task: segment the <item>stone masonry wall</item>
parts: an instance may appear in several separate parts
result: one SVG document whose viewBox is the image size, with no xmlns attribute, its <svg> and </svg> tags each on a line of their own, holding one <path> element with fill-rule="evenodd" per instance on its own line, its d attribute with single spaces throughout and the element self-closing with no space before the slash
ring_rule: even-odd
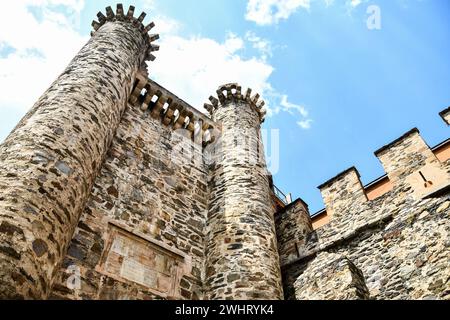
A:
<svg viewBox="0 0 450 320">
<path fill-rule="evenodd" d="M 369 292 L 367 288 L 363 274 L 348 258 L 335 254 L 330 254 L 323 252 L 317 258 L 313 260 L 306 271 L 299 277 L 295 283 L 296 298 L 299 300 L 357 300 L 369 298 Z"/>
<path fill-rule="evenodd" d="M 110 7 L 93 22 L 92 38 L 16 127 L 0 148 L 0 299 L 283 299 L 347 299 L 450 299 L 450 160 L 438 160 L 415 128 L 376 152 L 393 186 L 392 190 L 374 200 L 368 200 L 355 167 L 347 170 L 320 186 L 331 222 L 314 232 L 305 202 L 298 200 L 277 214 L 265 161 L 260 129 L 266 113 L 258 94 L 252 96 L 250 89 L 244 94 L 236 83 L 222 86 L 205 106 L 213 119 L 207 117 L 147 77 L 146 61 L 155 59 L 151 52 L 159 48 L 151 43 L 159 36 L 147 34 L 155 24 L 143 25 L 144 13 L 134 19 L 134 6 L 126 14 L 120 3 L 115 13 Z M 440 115 L 449 124 L 449 113 L 447 108 Z"/>
<path fill-rule="evenodd" d="M 412 130 L 397 140 L 378 151 L 383 164 L 394 185 L 392 190 L 381 197 L 371 201 L 364 200 L 357 191 L 354 199 L 349 195 L 343 196 L 340 205 L 343 211 L 334 213 L 329 224 L 311 233 L 305 246 L 303 256 L 282 266 L 285 282 L 285 287 L 289 288 L 287 298 L 295 298 L 294 292 L 297 297 L 314 299 L 317 295 L 305 296 L 302 286 L 310 287 L 312 283 L 305 283 L 305 278 L 320 266 L 325 266 L 330 259 L 328 253 L 344 257 L 353 263 L 363 274 L 371 299 L 449 299 L 450 289 L 449 277 L 450 271 L 449 263 L 450 231 L 449 217 L 450 211 L 449 178 L 450 172 L 450 159 L 443 163 L 438 161 L 430 155 L 429 149 L 420 137 L 417 130 Z M 347 190 L 346 182 L 357 186 L 353 177 L 359 176 L 352 169 L 340 175 L 328 183 L 328 188 Z M 434 174 L 432 184 L 423 181 L 420 185 L 414 182 L 421 171 L 431 167 Z M 328 294 L 329 298 L 338 299 L 342 294 L 339 289 Z M 297 284 L 294 291 L 294 283 L 298 279 Z M 334 196 L 336 202 L 341 198 Z"/>
<path fill-rule="evenodd" d="M 359 230 L 347 238 L 343 237 L 336 239 L 336 242 L 326 245 L 316 242 L 316 251 L 338 254 L 347 258 L 362 271 L 370 294 L 370 299 L 449 299 L 450 289 L 448 279 L 449 272 L 448 255 L 450 242 L 448 221 L 450 200 L 446 199 L 430 199 L 422 202 L 410 203 L 408 207 L 388 215 L 384 220 Z M 297 269 L 307 269 L 306 259 L 290 266 L 292 273 Z M 313 260 L 315 264 L 325 264 L 329 259 L 328 255 L 319 256 Z M 302 288 L 297 285 L 296 295 L 305 298 Z M 333 299 L 337 299 L 342 293 L 335 290 Z M 323 240 L 323 235 L 318 231 L 318 238 Z M 298 279 L 303 278 L 300 273 Z"/>
<path fill-rule="evenodd" d="M 204 256 L 204 230 L 208 197 L 207 188 L 207 172 L 201 156 L 188 161 L 180 154 L 173 151 L 175 146 L 179 144 L 180 137 L 169 127 L 162 126 L 160 119 L 154 119 L 148 111 L 142 111 L 134 106 L 129 105 L 120 125 L 117 133 L 78 226 L 59 276 L 59 283 L 54 288 L 53 294 L 55 298 L 86 299 L 127 299 L 176 298 L 193 299 L 202 297 L 202 275 Z M 180 251 L 186 255 L 184 264 L 189 264 L 188 269 L 178 280 L 173 296 L 158 291 L 156 287 L 161 284 L 152 285 L 157 279 L 142 282 L 138 279 L 120 279 L 120 274 L 111 274 L 99 269 L 102 258 L 106 253 L 109 234 L 108 227 L 111 222 L 128 227 L 131 232 L 144 235 Z M 68 268 L 73 270 L 73 265 L 80 268 L 82 277 L 81 288 L 72 290 L 66 285 L 72 273 L 67 272 Z M 136 270 L 145 270 L 145 265 L 136 265 Z M 156 276 L 149 271 L 148 277 Z"/>
<path fill-rule="evenodd" d="M 211 173 L 209 184 L 211 193 L 207 222 L 206 271 L 205 285 L 208 289 L 207 299 L 282 299 L 282 288 L 274 220 L 275 209 L 270 188 L 260 131 L 261 114 L 255 106 L 259 96 L 250 99 L 250 92 L 245 96 L 241 95 L 240 88 L 236 85 L 228 85 L 218 89 L 220 105 L 212 98 L 216 103 L 212 118 L 221 125 L 222 130 L 220 139 L 210 167 Z"/>
<path fill-rule="evenodd" d="M 98 30 L 61 75 L 42 96 L 0 147 L 0 266 L 0 298 L 47 298 L 56 272 L 66 252 L 75 227 L 85 204 L 96 176 L 113 137 L 131 91 L 135 75 L 147 56 L 150 44 L 148 36 L 141 23 L 131 23 L 132 16 L 111 23 L 113 14 L 110 10 L 108 20 L 103 16 L 103 26 L 97 25 Z"/>
<path fill-rule="evenodd" d="M 305 252 L 300 251 L 305 249 L 307 240 L 308 242 L 308 236 L 312 233 L 313 229 L 307 205 L 299 199 L 284 209 L 276 214 L 275 219 L 280 260 L 281 265 L 284 265 L 300 257 L 305 255 Z"/>
</svg>

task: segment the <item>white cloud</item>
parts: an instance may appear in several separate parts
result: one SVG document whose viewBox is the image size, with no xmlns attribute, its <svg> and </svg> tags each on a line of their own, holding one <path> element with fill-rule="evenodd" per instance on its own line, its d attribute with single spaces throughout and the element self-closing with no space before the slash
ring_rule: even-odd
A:
<svg viewBox="0 0 450 320">
<path fill-rule="evenodd" d="M 297 123 L 301 128 L 306 130 L 311 128 L 311 125 L 313 121 L 314 120 L 308 119 L 300 121 L 297 122 Z"/>
<path fill-rule="evenodd" d="M 142 6 L 144 10 L 152 10 L 156 9 L 156 7 L 155 0 L 143 0 L 142 2 Z M 147 11 L 146 13 L 148 13 Z"/>
<path fill-rule="evenodd" d="M 258 92 L 265 99 L 268 116 L 272 116 L 284 111 L 293 116 L 294 121 L 305 121 L 308 114 L 307 110 L 288 101 L 288 96 L 279 94 L 272 86 L 269 79 L 275 68 L 266 60 L 271 54 L 270 42 L 257 36 L 253 33 L 247 32 L 244 38 L 231 33 L 227 34 L 224 42 L 219 42 L 209 38 L 195 36 L 187 38 L 179 36 L 176 31 L 180 28 L 179 24 L 173 23 L 166 17 L 160 18 L 168 23 L 179 27 L 165 33 L 158 42 L 161 48 L 157 55 L 156 61 L 149 63 L 149 72 L 151 77 L 199 110 L 206 113 L 202 105 L 208 101 L 209 96 L 215 95 L 218 87 L 223 84 L 237 82 L 242 85 L 244 90 L 249 87 L 254 93 Z M 247 46 L 257 49 L 258 55 L 243 59 L 243 52 Z M 159 32 L 158 21 L 156 20 L 155 32 Z"/>
<path fill-rule="evenodd" d="M 165 38 L 167 34 L 168 35 L 177 34 L 181 28 L 181 24 L 177 21 L 173 19 L 171 19 L 162 15 L 158 15 L 154 16 L 153 15 L 148 19 L 155 23 L 155 27 L 156 28 L 152 29 L 151 33 L 157 33 L 159 34 L 161 38 Z M 159 42 L 162 40 L 158 40 Z"/>
<path fill-rule="evenodd" d="M 258 57 L 243 59 L 239 54 L 244 45 L 244 40 L 232 34 L 228 34 L 224 42 L 220 43 L 212 39 L 197 36 L 197 37 L 184 38 L 175 34 L 166 34 L 158 43 L 161 48 L 157 55 L 157 61 L 149 63 L 149 75 L 168 88 L 198 109 L 203 111 L 203 104 L 208 101 L 209 96 L 214 95 L 220 85 L 237 81 L 244 86 L 252 88 L 256 92 L 263 94 L 269 89 L 268 80 L 273 71 L 273 67 Z"/>
<path fill-rule="evenodd" d="M 271 42 L 251 32 L 242 37 L 228 32 L 223 42 L 200 36 L 183 37 L 178 34 L 182 26 L 178 21 L 162 16 L 155 16 L 154 20 L 156 25 L 154 32 L 161 34 L 160 51 L 156 53 L 158 60 L 149 64 L 150 76 L 201 111 L 205 112 L 203 105 L 215 92 L 219 85 L 232 82 L 239 82 L 245 89 L 249 87 L 263 96 L 266 100 L 269 116 L 283 112 L 289 112 L 293 117 L 294 121 L 305 120 L 305 110 L 289 102 L 287 96 L 280 95 L 272 86 L 269 79 L 275 68 L 267 61 L 272 54 Z M 25 112 L 60 74 L 79 50 L 87 41 L 89 37 L 80 35 L 77 29 L 78 18 L 84 4 L 82 0 L 21 0 L 3 5 L 5 10 L 14 14 L 4 16 L 0 21 L 0 85 L 6 94 L 0 95 L 0 113 L 11 108 Z M 244 58 L 244 53 L 247 47 L 256 49 L 254 55 Z M 10 26 L 17 26 L 17 20 L 21 24 L 12 30 Z M 147 1 L 148 6 L 152 5 L 152 1 Z"/>
<path fill-rule="evenodd" d="M 307 9 L 311 8 L 310 7 L 310 0 L 248 0 L 247 7 L 246 19 L 250 21 L 254 21 L 259 25 L 269 25 L 278 23 L 280 20 L 289 18 L 289 16 L 295 12 L 300 7 Z"/>
<path fill-rule="evenodd" d="M 366 3 L 369 1 L 367 0 L 346 0 L 345 5 L 347 11 L 347 15 L 352 16 L 353 12 L 364 3 Z"/>
<path fill-rule="evenodd" d="M 0 56 L 0 86 L 5 94 L 0 95 L 0 108 L 14 108 L 24 110 L 28 110 L 39 97 L 64 69 L 76 53 L 87 40 L 87 37 L 82 37 L 76 30 L 75 24 L 60 12 L 61 8 L 71 13 L 70 17 L 76 17 L 83 7 L 85 1 L 71 0 L 23 0 L 4 2 L 3 7 L 4 11 L 14 13 L 3 16 L 0 20 L 0 42 L 4 48 L 8 48 L 7 52 Z M 40 18 L 33 14 L 33 9 L 39 9 Z M 56 5 L 60 10 L 56 11 Z"/>
<path fill-rule="evenodd" d="M 296 111 L 296 112 L 300 113 L 303 117 L 308 117 L 309 113 L 308 112 L 304 106 L 297 105 L 292 103 L 288 101 L 288 97 L 287 95 L 283 95 L 281 99 L 280 105 L 288 112 L 292 114 Z"/>
<path fill-rule="evenodd" d="M 300 105 L 290 102 L 288 96 L 284 94 L 280 94 L 272 89 L 269 93 L 272 102 L 275 102 L 274 107 L 271 108 L 268 113 L 270 117 L 271 116 L 278 114 L 281 112 L 289 113 L 294 119 L 300 119 L 295 121 L 299 127 L 303 129 L 310 129 L 313 121 L 309 116 L 309 112 L 305 106 Z"/>
<path fill-rule="evenodd" d="M 253 48 L 259 51 L 263 60 L 267 60 L 268 58 L 272 57 L 273 54 L 272 49 L 272 45 L 270 41 L 266 39 L 264 39 L 256 35 L 254 32 L 248 31 L 245 36 L 246 40 L 250 42 L 251 43 Z"/>
<path fill-rule="evenodd" d="M 352 7 L 356 7 L 362 3 L 362 1 L 360 0 L 351 0 L 350 3 L 350 4 Z"/>
<path fill-rule="evenodd" d="M 273 25 L 277 24 L 282 20 L 286 20 L 300 8 L 310 11 L 312 4 L 324 4 L 326 9 L 332 6 L 337 2 L 334 0 L 247 0 L 247 9 L 245 17 L 247 20 L 252 21 L 261 26 Z M 362 4 L 368 2 L 368 0 L 341 0 L 336 3 L 342 3 L 347 10 L 347 14 L 351 15 L 352 11 Z"/>
<path fill-rule="evenodd" d="M 243 39 L 232 33 L 228 33 L 227 36 L 226 40 L 224 44 L 224 45 L 227 50 L 229 54 L 233 54 L 239 50 L 243 49 L 244 47 L 244 43 Z"/>
</svg>

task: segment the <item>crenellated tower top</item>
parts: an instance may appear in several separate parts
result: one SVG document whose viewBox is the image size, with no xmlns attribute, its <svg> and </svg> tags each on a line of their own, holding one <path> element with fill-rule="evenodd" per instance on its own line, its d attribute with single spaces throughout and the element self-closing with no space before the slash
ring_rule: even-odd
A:
<svg viewBox="0 0 450 320">
<path fill-rule="evenodd" d="M 216 92 L 217 94 L 217 98 L 212 96 L 209 98 L 210 102 L 205 104 L 204 107 L 210 114 L 212 117 L 215 110 L 217 110 L 220 106 L 224 106 L 230 103 L 243 102 L 247 104 L 252 108 L 256 110 L 260 118 L 261 123 L 263 123 L 267 112 L 265 108 L 264 109 L 265 103 L 263 100 L 260 100 L 260 95 L 257 93 L 252 96 L 252 89 L 250 88 L 247 89 L 245 94 L 242 93 L 242 87 L 236 83 L 231 83 L 220 86 Z"/>
<path fill-rule="evenodd" d="M 134 17 L 135 6 L 130 6 L 128 11 L 125 16 L 123 5 L 119 3 L 115 13 L 110 5 L 106 9 L 106 16 L 101 12 L 97 12 L 98 21 L 93 20 L 92 25 L 94 31 L 91 32 L 91 37 L 104 25 L 109 22 L 122 21 L 131 23 L 139 29 L 146 40 L 147 46 L 147 54 L 145 60 L 154 61 L 156 57 L 151 53 L 159 50 L 159 46 L 152 43 L 160 38 L 158 34 L 149 34 L 155 25 L 154 22 L 152 22 L 145 26 L 143 22 L 146 16 L 145 12 L 141 13 L 138 18 Z"/>
</svg>

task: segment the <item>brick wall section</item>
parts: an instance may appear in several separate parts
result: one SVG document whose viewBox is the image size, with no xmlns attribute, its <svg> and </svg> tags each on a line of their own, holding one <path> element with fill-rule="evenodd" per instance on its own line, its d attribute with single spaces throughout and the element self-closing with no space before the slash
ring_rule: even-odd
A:
<svg viewBox="0 0 450 320">
<path fill-rule="evenodd" d="M 221 105 L 213 111 L 214 120 L 222 125 L 222 133 L 215 158 L 215 162 L 211 165 L 210 190 L 210 202 L 207 221 L 206 278 L 205 284 L 208 289 L 207 299 L 282 299 L 282 288 L 274 220 L 274 205 L 272 201 L 260 132 L 260 117 L 255 107 L 240 97 L 240 92 L 233 96 L 230 89 L 227 100 L 221 96 Z"/>
<path fill-rule="evenodd" d="M 145 299 L 160 298 L 194 299 L 202 297 L 202 274 L 204 258 L 204 231 L 208 197 L 207 186 L 207 169 L 204 165 L 200 147 L 200 157 L 186 160 L 174 147 L 179 146 L 180 136 L 169 127 L 162 126 L 160 119 L 155 119 L 150 116 L 150 111 L 142 111 L 138 108 L 129 105 L 93 190 L 68 251 L 64 266 L 59 274 L 59 283 L 55 286 L 53 294 L 55 298 L 84 299 Z M 118 281 L 98 270 L 101 257 L 104 253 L 109 234 L 107 223 L 111 221 L 125 225 L 133 231 L 141 233 L 184 252 L 192 261 L 191 271 L 183 275 L 179 281 L 175 295 L 171 297 L 150 290 L 145 286 L 124 280 Z M 74 265 L 81 268 L 82 282 L 81 290 L 72 290 L 67 287 L 67 281 L 70 276 L 66 269 Z"/>
<path fill-rule="evenodd" d="M 43 95 L 10 135 L 0 148 L 0 187 L 2 191 L 0 198 L 0 298 L 44 298 L 48 296 L 53 277 L 65 253 L 93 183 L 124 110 L 135 74 L 146 56 L 149 42 L 140 29 L 128 22 L 105 23 L 73 60 L 64 72 Z"/>
</svg>

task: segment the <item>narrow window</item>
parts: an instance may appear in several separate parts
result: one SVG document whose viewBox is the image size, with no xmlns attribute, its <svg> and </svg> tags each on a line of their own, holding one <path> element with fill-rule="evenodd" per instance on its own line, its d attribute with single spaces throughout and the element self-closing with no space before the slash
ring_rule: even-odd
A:
<svg viewBox="0 0 450 320">
<path fill-rule="evenodd" d="M 297 257 L 298 259 L 300 257 L 300 253 L 299 248 L 297 242 L 295 242 L 295 246 Z"/>
<path fill-rule="evenodd" d="M 423 173 L 421 172 L 423 171 L 419 171 L 419 173 L 422 178 L 424 182 L 424 187 L 427 188 L 433 185 L 432 181 L 427 180 Z"/>
</svg>

